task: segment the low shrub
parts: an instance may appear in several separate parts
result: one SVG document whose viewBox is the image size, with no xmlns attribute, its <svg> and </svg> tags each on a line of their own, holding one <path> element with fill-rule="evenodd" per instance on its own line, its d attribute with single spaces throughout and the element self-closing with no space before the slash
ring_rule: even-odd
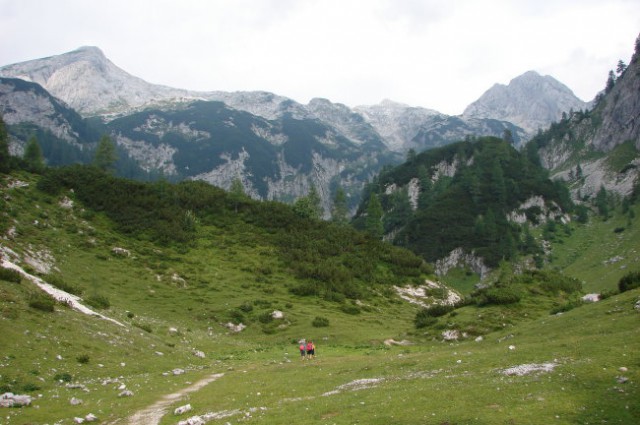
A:
<svg viewBox="0 0 640 425">
<path fill-rule="evenodd" d="M 640 272 L 630 272 L 625 275 L 619 280 L 618 285 L 619 292 L 623 292 L 640 287 Z"/>
<path fill-rule="evenodd" d="M 273 321 L 273 317 L 271 313 L 272 312 L 265 312 L 261 314 L 260 314 L 258 318 L 258 319 L 261 323 L 265 324 L 269 323 Z"/>
<path fill-rule="evenodd" d="M 361 313 L 361 309 L 358 306 L 350 304 L 345 304 L 340 307 L 340 310 L 344 312 L 345 313 L 352 315 L 356 315 Z"/>
<path fill-rule="evenodd" d="M 440 317 L 454 310 L 454 306 L 443 304 L 433 304 L 426 309 L 425 308 L 427 316 L 436 317 Z"/>
<path fill-rule="evenodd" d="M 68 293 L 73 294 L 79 296 L 82 294 L 82 289 L 76 286 L 66 283 L 60 275 L 54 274 L 50 274 L 45 276 L 44 275 L 44 280 L 48 283 Z"/>
<path fill-rule="evenodd" d="M 22 278 L 21 274 L 17 271 L 12 269 L 6 268 L 0 266 L 0 280 L 4 280 L 4 281 L 16 283 L 20 283 Z"/>
<path fill-rule="evenodd" d="M 106 296 L 99 294 L 93 294 L 84 299 L 85 303 L 92 307 L 99 309 L 108 309 L 110 306 L 110 302 Z"/>
<path fill-rule="evenodd" d="M 421 309 L 416 315 L 414 321 L 415 327 L 419 329 L 431 326 L 437 323 L 437 318 L 432 316 L 428 314 L 428 309 Z"/>
<path fill-rule="evenodd" d="M 520 292 L 512 288 L 508 287 L 503 287 L 501 288 L 491 288 L 487 290 L 479 297 L 479 301 L 478 303 L 480 306 L 485 305 L 505 305 L 517 303 L 521 300 L 521 296 Z"/>
<path fill-rule="evenodd" d="M 32 383 L 27 383 L 23 385 L 22 386 L 22 391 L 25 392 L 32 392 L 37 391 L 41 389 L 41 387 L 36 384 Z"/>
<path fill-rule="evenodd" d="M 250 313 L 253 309 L 253 305 L 249 302 L 245 302 L 238 308 L 242 311 L 246 313 Z"/>
<path fill-rule="evenodd" d="M 71 382 L 73 379 L 72 375 L 68 373 L 56 373 L 58 374 L 54 375 L 54 381 L 59 382 Z"/>
<path fill-rule="evenodd" d="M 76 357 L 77 362 L 83 364 L 88 364 L 90 360 L 90 358 L 88 354 L 83 354 Z"/>
<path fill-rule="evenodd" d="M 550 312 L 551 315 L 555 314 L 567 312 L 571 310 L 584 304 L 584 302 L 580 299 L 573 299 L 575 300 L 570 300 L 552 308 Z"/>
<path fill-rule="evenodd" d="M 150 326 L 150 325 L 142 323 L 133 323 L 133 327 L 134 326 L 148 333 L 152 333 L 152 329 Z"/>
<path fill-rule="evenodd" d="M 32 308 L 45 312 L 54 312 L 55 300 L 50 297 L 42 295 L 34 295 L 29 301 L 28 305 Z"/>
<path fill-rule="evenodd" d="M 328 319 L 324 317 L 317 316 L 313 319 L 312 324 L 312 326 L 315 327 L 319 328 L 320 327 L 328 327 L 329 325 L 329 319 Z"/>
</svg>

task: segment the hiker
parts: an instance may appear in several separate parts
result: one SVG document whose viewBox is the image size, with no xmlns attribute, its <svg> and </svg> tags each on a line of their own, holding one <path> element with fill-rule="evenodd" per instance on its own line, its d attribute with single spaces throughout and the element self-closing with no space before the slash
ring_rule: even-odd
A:
<svg viewBox="0 0 640 425">
<path fill-rule="evenodd" d="M 307 357 L 308 358 L 310 359 L 315 358 L 315 346 L 313 342 L 313 341 L 310 340 L 306 345 Z"/>
<path fill-rule="evenodd" d="M 301 360 L 304 360 L 306 356 L 306 351 L 305 340 L 301 340 L 300 343 L 299 349 L 300 349 Z"/>
</svg>

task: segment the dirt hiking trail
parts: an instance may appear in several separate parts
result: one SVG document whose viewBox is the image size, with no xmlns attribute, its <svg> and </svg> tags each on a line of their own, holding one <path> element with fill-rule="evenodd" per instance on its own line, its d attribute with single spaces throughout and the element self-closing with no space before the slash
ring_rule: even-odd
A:
<svg viewBox="0 0 640 425">
<path fill-rule="evenodd" d="M 152 405 L 133 414 L 126 422 L 129 425 L 157 425 L 161 419 L 167 412 L 167 408 L 172 404 L 187 394 L 197 391 L 212 382 L 223 376 L 225 374 L 219 373 L 204 378 L 188 387 L 185 388 L 177 392 L 166 395 Z"/>
</svg>

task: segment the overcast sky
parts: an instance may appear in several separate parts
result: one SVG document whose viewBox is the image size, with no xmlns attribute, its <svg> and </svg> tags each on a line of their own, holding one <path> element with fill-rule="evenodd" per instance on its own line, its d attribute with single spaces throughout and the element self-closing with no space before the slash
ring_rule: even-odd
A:
<svg viewBox="0 0 640 425">
<path fill-rule="evenodd" d="M 619 58 L 628 63 L 640 28 L 640 0 L 247 0 L 108 0 L 0 0 L 0 66 L 66 52 L 84 45 L 98 46 L 118 67 L 149 82 L 194 90 L 266 90 L 306 103 L 313 97 L 322 97 L 351 106 L 379 103 L 383 98 L 457 115 L 495 83 L 507 84 L 513 78 L 531 69 L 565 83 L 581 99 L 590 100 L 604 87 L 608 71 L 615 68 Z"/>
</svg>

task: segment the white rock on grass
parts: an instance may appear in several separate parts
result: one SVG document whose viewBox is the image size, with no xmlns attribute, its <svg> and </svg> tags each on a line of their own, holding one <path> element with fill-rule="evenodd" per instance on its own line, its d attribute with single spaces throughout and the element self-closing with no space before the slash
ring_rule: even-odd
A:
<svg viewBox="0 0 640 425">
<path fill-rule="evenodd" d="M 557 363 L 546 363 L 542 364 L 524 364 L 505 369 L 500 372 L 503 374 L 509 376 L 523 376 L 531 373 L 538 372 L 551 372 L 557 365 Z"/>
<path fill-rule="evenodd" d="M 98 419 L 97 416 L 92 413 L 90 413 L 85 416 L 85 421 L 89 422 L 93 422 L 97 420 Z"/>
<path fill-rule="evenodd" d="M 174 410 L 174 415 L 181 415 L 191 411 L 192 410 L 192 406 L 189 404 L 185 404 L 187 405 L 181 406 L 179 407 Z"/>
<path fill-rule="evenodd" d="M 585 302 L 596 302 L 600 301 L 600 294 L 594 293 L 584 295 L 581 299 Z"/>
<path fill-rule="evenodd" d="M 29 406 L 32 401 L 32 397 L 27 395 L 19 395 L 8 392 L 0 395 L 0 407 L 10 407 Z"/>
<path fill-rule="evenodd" d="M 70 403 L 72 406 L 76 406 L 79 405 L 83 403 L 83 400 L 81 399 L 75 398 L 77 397 L 73 397 L 70 399 Z"/>
<path fill-rule="evenodd" d="M 447 330 L 442 332 L 442 336 L 443 340 L 448 341 L 452 341 L 457 340 L 460 338 L 460 334 L 458 330 Z"/>
<path fill-rule="evenodd" d="M 205 420 L 199 416 L 194 416 L 192 417 L 187 419 L 183 421 L 178 422 L 178 425 L 205 425 Z"/>
<path fill-rule="evenodd" d="M 130 390 L 126 390 L 119 393 L 118 397 L 130 397 L 134 395 L 134 393 Z"/>
</svg>

